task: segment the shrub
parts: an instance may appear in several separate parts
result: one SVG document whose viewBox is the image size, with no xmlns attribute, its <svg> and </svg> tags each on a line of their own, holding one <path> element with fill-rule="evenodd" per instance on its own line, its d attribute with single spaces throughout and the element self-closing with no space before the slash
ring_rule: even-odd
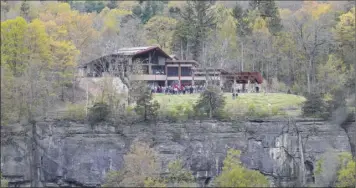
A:
<svg viewBox="0 0 356 188">
<path fill-rule="evenodd" d="M 102 102 L 97 102 L 99 103 L 95 103 L 89 110 L 88 118 L 91 124 L 92 123 L 97 123 L 103 121 L 105 121 L 108 116 L 110 112 L 109 107 L 106 103 Z"/>
<path fill-rule="evenodd" d="M 355 175 L 356 177 L 356 161 L 352 159 L 351 153 L 345 152 L 340 153 L 334 150 L 330 150 L 323 154 L 321 158 L 317 161 L 316 165 L 315 176 L 315 186 L 322 187 L 353 187 L 356 182 Z"/>
<path fill-rule="evenodd" d="M 135 111 L 135 106 L 130 105 L 128 106 L 127 106 L 124 113 L 124 117 L 123 118 L 128 122 L 132 122 L 136 120 L 138 116 L 137 115 Z"/>
<path fill-rule="evenodd" d="M 307 100 L 304 103 L 302 108 L 303 114 L 304 116 L 313 117 L 320 117 L 325 119 L 329 119 L 332 115 L 335 110 L 341 107 L 347 108 L 346 107 L 346 99 L 344 91 L 340 90 L 336 90 L 331 93 L 327 93 L 323 95 L 318 93 L 315 93 L 307 94 L 306 97 Z"/>
<path fill-rule="evenodd" d="M 327 115 L 326 112 L 326 105 L 322 98 L 321 94 L 317 93 L 311 93 L 306 95 L 306 100 L 303 104 L 302 108 L 303 116 L 312 117 L 324 117 Z"/>
<path fill-rule="evenodd" d="M 249 116 L 255 116 L 256 114 L 256 108 L 254 104 L 252 102 L 250 105 L 249 103 L 247 114 Z"/>
<path fill-rule="evenodd" d="M 339 157 L 340 168 L 337 174 L 338 174 L 337 178 L 337 182 L 336 186 L 339 187 L 353 187 L 356 183 L 356 161 L 352 159 L 352 155 L 349 153 L 342 153 Z"/>
<path fill-rule="evenodd" d="M 187 187 L 189 184 L 190 186 L 188 187 L 196 187 L 195 180 L 195 179 L 191 171 L 187 169 L 184 168 L 183 165 L 182 161 L 178 159 L 178 160 L 173 161 L 168 164 L 168 170 L 169 172 L 167 178 L 167 182 L 173 187 Z"/>
<path fill-rule="evenodd" d="M 78 121 L 83 120 L 85 119 L 86 113 L 85 111 L 86 109 L 85 105 L 79 104 L 72 104 L 68 103 L 66 106 L 66 111 L 64 115 L 64 119 L 70 120 L 74 120 Z"/>
<path fill-rule="evenodd" d="M 0 175 L 1 187 L 8 187 L 8 182 L 4 177 L 3 179 L 1 172 Z"/>
<path fill-rule="evenodd" d="M 287 115 L 286 111 L 284 111 L 284 110 L 274 106 L 275 107 L 272 107 L 271 111 L 271 115 L 274 116 L 283 116 Z"/>
<path fill-rule="evenodd" d="M 257 109 L 256 106 L 252 103 L 250 103 L 248 107 L 248 109 L 246 113 L 245 112 L 245 116 L 251 117 L 258 118 L 268 117 L 270 115 L 267 109 L 261 109 L 263 108 Z"/>
<path fill-rule="evenodd" d="M 136 103 L 135 112 L 143 117 L 144 121 L 151 120 L 156 120 L 158 115 L 158 111 L 160 106 L 158 102 L 155 100 L 156 101 L 152 101 L 152 93 L 147 88 L 139 97 Z"/>
<path fill-rule="evenodd" d="M 144 187 L 167 187 L 166 182 L 160 178 L 153 178 L 149 177 L 145 180 L 144 181 Z"/>
<path fill-rule="evenodd" d="M 218 86 L 213 85 L 209 85 L 206 89 L 200 96 L 198 101 L 194 108 L 196 112 L 201 115 L 202 113 L 206 113 L 207 114 L 209 118 L 215 117 L 217 116 L 219 111 L 224 109 L 225 102 L 225 98 L 221 90 Z"/>
<path fill-rule="evenodd" d="M 184 103 L 182 104 L 178 104 L 169 109 L 166 110 L 168 111 L 167 118 L 170 120 L 175 121 L 173 122 L 180 121 L 178 122 L 185 121 L 191 118 L 194 113 L 193 110 L 193 108 L 191 104 Z"/>
<path fill-rule="evenodd" d="M 338 90 L 333 93 L 328 95 L 328 97 L 325 103 L 327 105 L 325 105 L 326 107 L 325 118 L 331 117 L 334 111 L 339 108 L 341 107 L 346 108 L 346 105 L 345 94 L 342 90 Z"/>
<path fill-rule="evenodd" d="M 228 111 L 224 110 L 218 110 L 215 116 L 218 120 L 223 121 L 230 121 L 232 119 L 231 115 Z"/>
<path fill-rule="evenodd" d="M 271 110 L 272 115 L 274 116 L 279 115 L 280 111 L 281 110 L 277 107 L 273 106 Z"/>
</svg>

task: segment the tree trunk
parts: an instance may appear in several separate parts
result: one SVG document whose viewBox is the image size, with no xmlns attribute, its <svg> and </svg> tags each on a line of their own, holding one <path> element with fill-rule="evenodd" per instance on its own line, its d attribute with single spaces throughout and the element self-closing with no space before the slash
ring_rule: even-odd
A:
<svg viewBox="0 0 356 188">
<path fill-rule="evenodd" d="M 241 41 L 241 70 L 243 73 L 244 69 L 244 56 L 243 58 L 244 54 L 244 44 L 242 40 Z"/>
<path fill-rule="evenodd" d="M 189 52 L 189 40 L 187 40 L 186 49 L 185 61 L 187 58 L 188 60 Z"/>
<path fill-rule="evenodd" d="M 310 94 L 311 93 L 311 89 L 310 76 L 310 70 L 308 70 L 306 71 L 307 77 L 307 85 L 308 93 Z"/>
<path fill-rule="evenodd" d="M 181 38 L 180 43 L 180 49 L 181 59 L 185 59 L 183 57 L 183 43 Z"/>
<path fill-rule="evenodd" d="M 72 102 L 74 103 L 75 102 L 76 90 L 76 82 L 77 78 L 75 76 L 72 82 Z"/>
</svg>

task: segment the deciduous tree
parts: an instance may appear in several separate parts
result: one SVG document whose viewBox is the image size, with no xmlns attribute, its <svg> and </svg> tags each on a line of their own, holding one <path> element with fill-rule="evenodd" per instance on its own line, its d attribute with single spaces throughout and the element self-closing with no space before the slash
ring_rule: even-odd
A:
<svg viewBox="0 0 356 188">
<path fill-rule="evenodd" d="M 130 186 L 145 187 L 145 179 L 146 181 L 146 186 L 151 184 L 147 180 L 149 179 L 153 181 L 158 180 L 161 167 L 159 162 L 157 153 L 146 143 L 134 142 L 131 147 L 129 153 L 124 156 L 124 162 L 125 160 L 124 167 L 119 172 L 115 171 L 110 171 L 105 181 L 104 187 L 126 186 Z"/>
<path fill-rule="evenodd" d="M 154 16 L 146 23 L 144 27 L 146 31 L 147 37 L 148 40 L 149 38 L 149 43 L 153 44 L 157 44 L 165 51 L 169 53 L 171 52 L 170 47 L 171 47 L 172 37 L 174 31 L 176 26 L 177 21 L 175 19 L 167 17 L 161 16 Z"/>
<path fill-rule="evenodd" d="M 266 177 L 259 172 L 254 170 L 249 170 L 242 166 L 240 159 L 240 153 L 242 153 L 238 150 L 229 149 L 227 153 L 227 155 L 224 161 L 224 165 L 222 173 L 216 178 L 215 182 L 216 186 L 221 187 L 265 187 L 269 186 L 269 183 Z"/>
<path fill-rule="evenodd" d="M 197 187 L 194 176 L 193 177 L 192 172 L 184 168 L 181 160 L 177 160 L 170 162 L 168 165 L 168 174 L 167 181 L 170 186 L 177 187 Z"/>
</svg>

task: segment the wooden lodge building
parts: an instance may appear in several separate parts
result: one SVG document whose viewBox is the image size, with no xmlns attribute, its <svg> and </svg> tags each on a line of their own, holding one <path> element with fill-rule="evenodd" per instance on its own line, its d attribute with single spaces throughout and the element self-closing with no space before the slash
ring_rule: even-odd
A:
<svg viewBox="0 0 356 188">
<path fill-rule="evenodd" d="M 106 74 L 111 74 L 115 76 L 119 76 L 123 74 L 133 80 L 142 80 L 146 81 L 150 84 L 161 86 L 167 86 L 175 84 L 182 85 L 202 85 L 209 79 L 226 90 L 231 92 L 231 87 L 234 83 L 240 85 L 241 89 L 245 90 L 245 84 L 260 84 L 263 82 L 263 78 L 259 72 L 231 72 L 221 69 L 211 69 L 199 68 L 199 63 L 193 60 L 181 60 L 174 56 L 168 56 L 161 48 L 154 46 L 149 46 L 147 47 L 142 47 L 124 48 L 120 49 L 115 53 L 104 56 L 87 63 L 79 67 L 79 72 L 82 77 L 100 77 Z M 134 70 L 136 65 L 140 66 L 140 74 L 134 74 Z"/>
</svg>

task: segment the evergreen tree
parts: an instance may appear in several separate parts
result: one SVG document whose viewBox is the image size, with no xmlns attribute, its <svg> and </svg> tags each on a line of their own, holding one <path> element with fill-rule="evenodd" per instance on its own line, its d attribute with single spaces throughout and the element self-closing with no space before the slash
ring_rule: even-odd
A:
<svg viewBox="0 0 356 188">
<path fill-rule="evenodd" d="M 237 32 L 238 36 L 242 38 L 251 34 L 252 32 L 252 30 L 249 25 L 249 21 L 247 18 L 247 12 L 243 10 L 241 6 L 238 4 L 237 3 L 233 10 L 233 16 L 237 21 Z"/>
<path fill-rule="evenodd" d="M 282 26 L 280 17 L 279 13 L 278 8 L 274 0 L 268 1 L 254 0 L 250 0 L 249 5 L 249 9 L 252 10 L 258 10 L 258 13 L 259 11 L 261 17 L 266 21 L 267 21 L 268 28 L 270 33 L 274 35 L 281 31 L 282 30 Z"/>
<path fill-rule="evenodd" d="M 247 7 L 251 10 L 254 10 L 259 8 L 260 6 L 261 0 L 250 0 L 249 2 L 249 6 Z"/>
<path fill-rule="evenodd" d="M 151 120 L 156 120 L 159 107 L 160 107 L 159 103 L 156 101 L 152 101 L 152 95 L 151 91 L 147 88 L 137 100 L 135 109 L 136 113 L 142 116 L 144 121 Z"/>
<path fill-rule="evenodd" d="M 311 93 L 306 95 L 306 100 L 303 105 L 302 108 L 303 115 L 307 117 L 326 117 L 327 115 L 326 116 L 327 107 L 324 101 L 323 100 L 322 95 L 319 93 Z"/>
<path fill-rule="evenodd" d="M 145 24 L 148 20 L 154 16 L 159 14 L 163 12 L 163 2 L 157 1 L 140 1 L 140 4 L 133 8 L 133 14 L 140 18 L 142 23 Z"/>
<path fill-rule="evenodd" d="M 209 116 L 207 117 L 211 118 L 214 116 L 218 116 L 222 109 L 224 108 L 225 104 L 225 98 L 221 90 L 218 86 L 213 85 L 209 85 L 203 93 L 201 94 L 199 99 L 195 107 L 195 111 L 199 113 L 199 112 L 204 113 L 204 112 Z"/>
<path fill-rule="evenodd" d="M 215 17 L 214 13 L 211 8 L 213 3 L 209 1 L 199 1 L 193 0 L 195 1 L 187 1 L 186 5 L 181 13 L 182 21 L 178 24 L 182 27 L 177 31 L 176 35 L 178 35 L 181 40 L 180 42 L 186 42 L 181 46 L 190 47 L 192 55 L 192 59 L 197 60 L 200 58 L 204 42 L 206 39 L 210 30 L 214 28 L 216 24 Z M 191 44 L 191 47 L 188 46 Z"/>
<path fill-rule="evenodd" d="M 85 1 L 84 5 L 86 12 L 95 12 L 100 13 L 105 7 L 104 3 L 102 1 L 96 2 L 98 1 Z"/>
<path fill-rule="evenodd" d="M 114 9 L 118 7 L 117 1 L 113 0 L 110 0 L 107 5 L 108 8 L 110 9 Z"/>
<path fill-rule="evenodd" d="M 30 13 L 30 6 L 28 2 L 27 1 L 23 1 L 21 4 L 20 11 L 20 16 L 24 18 L 25 18 L 25 20 L 29 22 L 30 20 L 29 11 Z"/>
</svg>

